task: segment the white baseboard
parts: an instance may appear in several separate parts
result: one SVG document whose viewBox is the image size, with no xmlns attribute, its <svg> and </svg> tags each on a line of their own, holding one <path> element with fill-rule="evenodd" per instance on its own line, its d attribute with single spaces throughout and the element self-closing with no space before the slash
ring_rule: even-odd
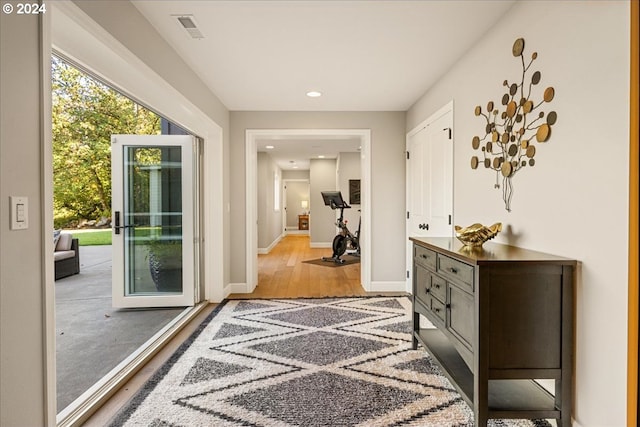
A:
<svg viewBox="0 0 640 427">
<path fill-rule="evenodd" d="M 229 283 L 229 284 L 225 289 L 225 294 L 228 287 L 230 293 L 226 294 L 227 296 L 232 293 L 251 293 L 247 291 L 247 283 Z"/>
<path fill-rule="evenodd" d="M 332 243 L 330 242 L 311 242 L 310 245 L 311 248 L 332 248 Z"/>
<path fill-rule="evenodd" d="M 233 284 L 228 284 L 223 287 L 223 299 L 225 299 L 232 293 L 231 289 L 231 285 Z M 216 303 L 219 301 L 214 301 L 210 299 L 209 302 Z"/>
<path fill-rule="evenodd" d="M 367 291 L 374 292 L 406 292 L 406 281 L 371 281 L 371 288 Z"/>
<path fill-rule="evenodd" d="M 258 254 L 262 254 L 265 255 L 269 253 L 282 239 L 283 238 L 283 234 L 282 234 L 276 238 L 267 248 L 258 248 Z"/>
<path fill-rule="evenodd" d="M 308 235 L 310 234 L 308 230 L 298 230 L 297 228 L 295 229 L 289 229 L 285 230 L 285 235 Z"/>
</svg>

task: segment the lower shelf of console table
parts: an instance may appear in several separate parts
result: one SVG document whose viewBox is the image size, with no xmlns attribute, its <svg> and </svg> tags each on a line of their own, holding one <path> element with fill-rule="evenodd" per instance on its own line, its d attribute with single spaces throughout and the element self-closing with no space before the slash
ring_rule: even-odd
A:
<svg viewBox="0 0 640 427">
<path fill-rule="evenodd" d="M 488 381 L 488 418 L 524 418 L 556 419 L 560 417 L 560 411 L 556 408 L 554 396 L 534 380 L 527 379 L 517 380 L 496 379 Z M 422 329 L 415 332 L 415 337 L 427 350 L 434 360 L 438 364 L 469 406 L 473 407 L 474 398 L 474 376 L 447 337 L 437 329 Z"/>
</svg>

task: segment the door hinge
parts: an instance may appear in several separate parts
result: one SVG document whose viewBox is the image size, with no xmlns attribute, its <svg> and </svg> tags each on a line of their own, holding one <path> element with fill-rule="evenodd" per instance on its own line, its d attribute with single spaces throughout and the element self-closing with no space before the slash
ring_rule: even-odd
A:
<svg viewBox="0 0 640 427">
<path fill-rule="evenodd" d="M 407 220 L 408 219 L 410 218 L 410 214 L 409 211 L 407 211 L 406 216 Z"/>
<path fill-rule="evenodd" d="M 452 223 L 452 215 L 449 215 L 448 218 L 448 224 L 451 225 Z"/>
<path fill-rule="evenodd" d="M 452 128 L 448 127 L 449 128 L 445 128 L 442 130 L 447 130 L 448 132 L 448 139 L 451 140 L 452 138 Z"/>
<path fill-rule="evenodd" d="M 409 160 L 410 158 L 410 152 L 408 151 L 406 151 L 406 159 Z"/>
<path fill-rule="evenodd" d="M 410 273 L 408 269 L 406 272 L 406 276 L 408 280 L 410 277 Z"/>
</svg>

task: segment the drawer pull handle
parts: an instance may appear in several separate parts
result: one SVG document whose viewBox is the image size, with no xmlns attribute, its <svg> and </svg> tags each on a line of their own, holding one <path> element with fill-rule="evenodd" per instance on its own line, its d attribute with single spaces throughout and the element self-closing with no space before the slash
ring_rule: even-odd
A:
<svg viewBox="0 0 640 427">
<path fill-rule="evenodd" d="M 450 272 L 456 274 L 458 273 L 458 269 L 457 269 L 453 267 L 449 268 Z"/>
<path fill-rule="evenodd" d="M 437 314 L 438 312 L 439 314 L 440 310 L 439 308 L 435 308 L 434 310 Z"/>
<path fill-rule="evenodd" d="M 424 259 L 428 259 L 429 257 L 427 255 L 423 254 L 420 256 Z"/>
<path fill-rule="evenodd" d="M 425 293 L 430 293 L 430 289 L 429 288 L 425 288 Z"/>
<path fill-rule="evenodd" d="M 435 284 L 435 288 L 438 289 L 440 289 L 440 285 L 439 284 Z"/>
</svg>

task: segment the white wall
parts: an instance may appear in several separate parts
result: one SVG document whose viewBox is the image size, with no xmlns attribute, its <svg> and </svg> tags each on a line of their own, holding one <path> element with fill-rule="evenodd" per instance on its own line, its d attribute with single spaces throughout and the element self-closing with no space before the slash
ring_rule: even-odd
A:
<svg viewBox="0 0 640 427">
<path fill-rule="evenodd" d="M 626 421 L 627 285 L 629 106 L 628 102 L 629 44 L 629 1 L 552 2 L 524 1 L 516 4 L 502 20 L 407 112 L 407 132 L 452 98 L 455 104 L 454 129 L 454 208 L 456 225 L 503 221 L 504 230 L 495 240 L 576 259 L 580 262 L 576 294 L 576 364 L 575 419 L 580 426 L 623 426 Z M 558 120 L 547 143 L 537 145 L 536 166 L 520 171 L 513 180 L 515 189 L 511 214 L 505 211 L 500 190 L 493 189 L 495 175 L 481 167 L 476 170 L 470 168 L 471 156 L 479 153 L 470 147 L 473 135 L 484 135 L 484 123 L 473 114 L 475 105 L 485 107 L 489 99 L 500 105 L 503 80 L 519 81 L 522 63 L 511 55 L 512 44 L 517 37 L 525 38 L 525 58 L 538 51 L 533 68 L 542 72 L 542 79 L 538 91 L 552 85 L 556 91 L 555 99 L 544 107 L 543 111 L 557 110 Z"/>
<path fill-rule="evenodd" d="M 308 180 L 309 178 L 309 174 L 310 174 L 309 170 L 284 170 L 283 173 L 283 179 L 300 180 Z"/>
<path fill-rule="evenodd" d="M 257 209 L 258 217 L 258 248 L 261 253 L 268 253 L 268 249 L 280 239 L 283 233 L 282 226 L 282 218 L 283 212 L 281 208 L 282 204 L 282 193 L 280 204 L 276 212 L 274 202 L 274 173 L 280 177 L 279 186 L 282 187 L 282 174 L 280 169 L 273 160 L 267 153 L 259 152 L 257 158 L 257 171 L 258 183 L 257 187 L 258 201 Z"/>
<path fill-rule="evenodd" d="M 47 374 L 44 320 L 45 292 L 45 271 L 52 285 L 52 259 L 47 273 L 45 259 L 52 254 L 52 243 L 45 244 L 44 233 L 52 230 L 52 215 L 43 214 L 43 176 L 51 177 L 49 168 L 43 168 L 45 136 L 50 129 L 45 118 L 49 113 L 42 104 L 48 88 L 41 88 L 42 77 L 48 67 L 43 70 L 41 59 L 48 57 L 49 48 L 40 46 L 40 27 L 38 17 L 1 13 L 0 18 L 0 167 L 0 418 L 1 426 L 46 425 L 48 415 L 45 400 Z M 26 196 L 29 200 L 29 229 L 10 231 L 9 196 Z M 47 230 L 45 226 L 47 218 L 51 220 L 51 228 Z"/>
<path fill-rule="evenodd" d="M 361 163 L 360 154 L 355 152 L 343 152 L 339 154 L 337 166 L 337 170 L 338 190 L 340 190 L 344 199 L 351 207 L 351 209 L 345 209 L 344 214 L 344 218 L 348 221 L 347 225 L 350 231 L 355 234 L 357 230 L 360 213 L 358 210 L 361 208 L 361 204 L 353 204 L 350 202 L 349 189 L 349 180 L 361 180 Z"/>
<path fill-rule="evenodd" d="M 336 181 L 336 159 L 311 159 L 310 164 L 310 209 L 313 214 L 310 217 L 310 241 L 311 247 L 330 247 L 338 229 L 334 226 L 336 216 L 334 211 L 329 206 L 325 206 L 321 193 L 323 191 L 335 191 L 337 186 Z"/>
<path fill-rule="evenodd" d="M 246 283 L 245 188 L 245 130 L 250 129 L 371 129 L 372 194 L 371 207 L 372 259 L 371 266 L 371 282 L 400 283 L 404 288 L 405 274 L 404 250 L 405 245 L 404 230 L 405 193 L 404 189 L 405 171 L 405 112 L 230 112 L 230 197 L 231 203 L 230 226 L 233 231 L 230 252 L 231 283 Z M 312 208 L 310 221 L 314 222 L 317 209 Z"/>
</svg>

